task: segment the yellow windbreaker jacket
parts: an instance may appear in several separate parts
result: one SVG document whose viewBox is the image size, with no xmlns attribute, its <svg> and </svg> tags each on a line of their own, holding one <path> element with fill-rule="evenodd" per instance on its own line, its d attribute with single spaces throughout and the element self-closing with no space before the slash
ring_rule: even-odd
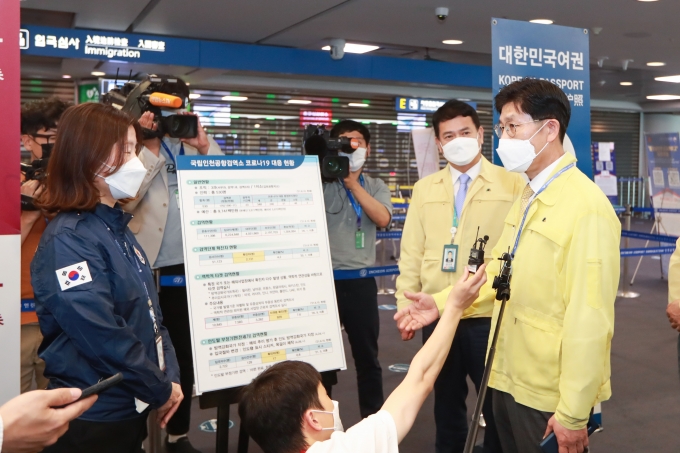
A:
<svg viewBox="0 0 680 453">
<path fill-rule="evenodd" d="M 541 411 L 554 412 L 559 423 L 570 429 L 581 429 L 586 425 L 591 407 L 611 396 L 610 373 L 610 355 L 614 324 L 614 307 L 620 272 L 620 223 L 610 202 L 596 185 L 574 166 L 558 177 L 531 204 L 512 267 L 511 295 L 502 323 L 490 380 L 490 387 L 513 395 L 516 402 Z M 503 233 L 492 253 L 494 260 L 513 246 L 521 218 L 519 199 L 506 216 Z M 487 269 L 488 283 L 482 288 L 480 299 L 486 301 L 495 299 L 495 292 L 491 286 L 501 267 L 493 262 Z M 554 170 L 553 175 L 575 160 L 574 156 L 566 155 Z M 445 290 L 434 297 L 442 310 L 449 291 Z M 492 322 L 492 332 L 496 325 L 500 304 L 496 301 Z"/>
<path fill-rule="evenodd" d="M 468 190 L 454 243 L 459 245 L 456 272 L 442 272 L 443 245 L 450 244 L 454 202 L 452 177 L 448 165 L 443 169 L 418 181 L 415 185 L 404 227 L 401 244 L 399 267 L 400 274 L 396 281 L 398 309 L 402 309 L 411 303 L 404 295 L 404 291 L 436 293 L 456 282 L 467 263 L 470 251 L 476 237 L 478 226 L 480 236 L 488 235 L 487 261 L 491 260 L 491 252 L 502 232 L 506 215 L 526 184 L 522 176 L 508 172 L 503 168 L 490 163 L 486 158 L 482 157 L 480 173 Z M 480 301 L 465 311 L 463 317 L 490 317 L 493 310 L 493 301 Z"/>
</svg>

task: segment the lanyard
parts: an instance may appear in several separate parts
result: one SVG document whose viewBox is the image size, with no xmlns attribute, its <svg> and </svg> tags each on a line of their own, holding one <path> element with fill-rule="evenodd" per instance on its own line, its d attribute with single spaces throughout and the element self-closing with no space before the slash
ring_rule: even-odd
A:
<svg viewBox="0 0 680 453">
<path fill-rule="evenodd" d="M 531 205 L 534 199 L 540 194 L 556 179 L 562 174 L 576 165 L 572 163 L 562 169 L 551 178 L 530 198 L 526 208 L 519 228 L 511 255 L 514 257 L 516 252 L 522 231 Z"/>
<path fill-rule="evenodd" d="M 172 153 L 167 145 L 161 139 L 161 144 L 164 149 L 172 161 L 175 165 L 176 167 L 176 162 L 175 157 Z M 185 154 L 184 149 L 183 142 L 181 142 L 180 150 L 179 155 L 181 156 Z"/>
<path fill-rule="evenodd" d="M 152 305 L 151 299 L 146 283 L 142 280 L 141 276 L 138 275 L 139 280 L 142 284 L 146 293 L 153 323 L 154 332 L 157 337 L 159 334 L 159 329 L 157 325 L 156 319 L 155 312 Z M 130 258 L 127 258 L 125 252 L 117 239 L 107 224 L 99 216 L 95 215 L 102 223 L 106 228 L 109 233 L 116 244 L 119 250 L 126 260 L 128 263 Z M 139 258 L 133 258 L 134 263 L 135 263 L 139 273 L 143 273 L 141 267 L 139 263 Z M 124 242 L 125 248 L 127 252 L 127 256 L 131 256 L 130 251 L 128 247 L 127 242 Z"/>
<path fill-rule="evenodd" d="M 353 208 L 357 216 L 357 229 L 361 231 L 361 226 L 362 208 L 360 204 L 355 200 L 350 190 L 346 188 L 343 181 L 340 181 L 345 189 L 346 193 L 351 205 Z M 360 183 L 362 188 L 364 187 L 364 181 L 363 174 L 359 176 Z"/>
</svg>

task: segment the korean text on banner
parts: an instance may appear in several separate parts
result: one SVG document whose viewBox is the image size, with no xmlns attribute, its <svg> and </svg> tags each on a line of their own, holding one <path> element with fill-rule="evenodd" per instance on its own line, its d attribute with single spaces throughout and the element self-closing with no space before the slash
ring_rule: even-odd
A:
<svg viewBox="0 0 680 453">
<path fill-rule="evenodd" d="M 590 126 L 589 36 L 587 29 L 550 25 L 535 24 L 526 22 L 492 18 L 492 92 L 494 96 L 506 85 L 524 78 L 536 78 L 549 81 L 564 91 L 571 105 L 571 117 L 567 132 L 575 148 L 578 168 L 585 174 L 592 178 Z M 498 113 L 494 111 L 494 123 L 498 122 Z M 494 162 L 500 162 L 497 156 L 494 152 Z"/>
<path fill-rule="evenodd" d="M 339 318 L 336 303 L 319 164 L 316 156 L 178 156 L 177 160 L 188 296 L 197 394 L 246 385 L 263 370 L 283 360 L 307 361 L 320 371 L 346 368 Z"/>
</svg>

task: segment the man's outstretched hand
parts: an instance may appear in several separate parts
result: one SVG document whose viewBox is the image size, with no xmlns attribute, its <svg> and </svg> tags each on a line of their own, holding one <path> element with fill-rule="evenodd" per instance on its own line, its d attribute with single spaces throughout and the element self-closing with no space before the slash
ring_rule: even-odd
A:
<svg viewBox="0 0 680 453">
<path fill-rule="evenodd" d="M 394 319 L 401 334 L 402 340 L 407 341 L 413 338 L 415 332 L 432 323 L 439 318 L 439 310 L 432 295 L 421 292 L 415 293 L 405 291 L 404 295 L 414 303 L 395 313 Z M 447 299 L 446 305 L 464 310 L 470 306 L 478 297 L 480 288 L 487 281 L 485 270 L 487 264 L 483 264 L 472 277 L 467 267 L 463 270 L 463 274 L 451 291 Z"/>
</svg>

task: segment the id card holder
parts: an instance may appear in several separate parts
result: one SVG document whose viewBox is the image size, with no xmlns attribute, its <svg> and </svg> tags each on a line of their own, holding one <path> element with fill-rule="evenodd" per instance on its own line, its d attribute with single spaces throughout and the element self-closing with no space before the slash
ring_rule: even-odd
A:
<svg viewBox="0 0 680 453">
<path fill-rule="evenodd" d="M 364 231 L 360 230 L 357 230 L 355 234 L 355 248 L 358 249 L 364 249 L 365 247 L 365 235 Z"/>
<path fill-rule="evenodd" d="M 457 260 L 458 249 L 458 245 L 454 244 L 449 244 L 444 246 L 443 250 L 442 265 L 441 272 L 456 272 Z"/>
<path fill-rule="evenodd" d="M 180 200 L 179 193 L 178 189 L 175 189 L 174 194 L 175 192 L 176 201 L 178 209 L 178 210 L 182 209 L 180 207 Z"/>
<path fill-rule="evenodd" d="M 158 360 L 158 362 L 160 370 L 164 372 L 166 368 L 163 346 L 163 341 L 161 335 L 158 335 L 155 340 L 157 352 Z"/>
</svg>

